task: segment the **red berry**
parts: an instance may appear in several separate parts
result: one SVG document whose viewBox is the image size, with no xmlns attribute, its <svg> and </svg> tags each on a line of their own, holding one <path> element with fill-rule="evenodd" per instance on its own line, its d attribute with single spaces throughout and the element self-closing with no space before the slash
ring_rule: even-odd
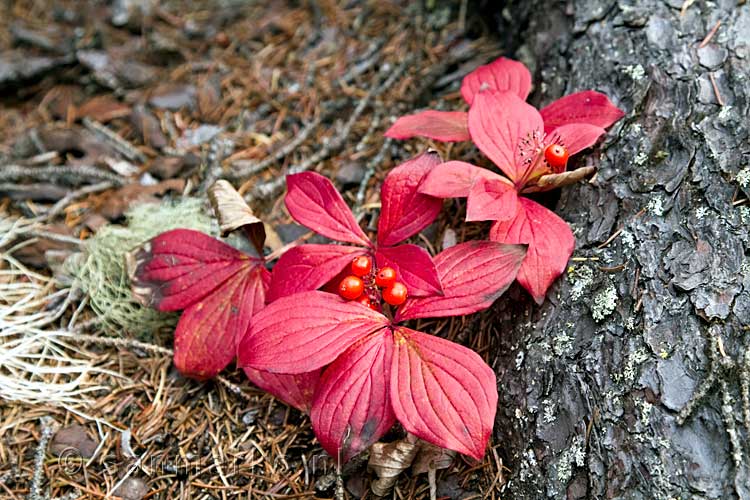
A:
<svg viewBox="0 0 750 500">
<path fill-rule="evenodd" d="M 339 284 L 338 291 L 340 296 L 348 300 L 353 300 L 358 298 L 362 293 L 364 289 L 364 282 L 358 277 L 349 275 L 345 277 Z"/>
<path fill-rule="evenodd" d="M 388 288 L 396 282 L 396 272 L 394 268 L 388 267 L 382 267 L 378 272 L 375 278 L 376 285 L 382 288 Z"/>
<path fill-rule="evenodd" d="M 366 256 L 359 256 L 354 258 L 351 265 L 351 268 L 354 275 L 361 277 L 365 276 L 371 272 L 372 266 L 372 262 L 370 258 Z"/>
<path fill-rule="evenodd" d="M 370 299 L 367 294 L 363 294 L 356 298 L 355 301 L 359 303 L 368 307 L 372 306 Z"/>
<path fill-rule="evenodd" d="M 406 301 L 408 293 L 406 286 L 400 282 L 394 282 L 393 285 L 385 289 L 382 294 L 383 298 L 388 304 L 396 306 L 402 304 Z"/>
<path fill-rule="evenodd" d="M 544 153 L 545 159 L 555 172 L 561 170 L 566 166 L 569 155 L 567 150 L 564 146 L 557 144 L 550 144 L 545 149 Z"/>
</svg>

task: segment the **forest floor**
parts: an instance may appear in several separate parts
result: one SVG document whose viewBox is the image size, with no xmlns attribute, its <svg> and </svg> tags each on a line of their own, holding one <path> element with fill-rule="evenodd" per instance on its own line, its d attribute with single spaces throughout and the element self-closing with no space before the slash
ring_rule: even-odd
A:
<svg viewBox="0 0 750 500">
<path fill-rule="evenodd" d="M 150 234 L 175 220 L 159 220 L 159 204 L 183 198 L 200 198 L 214 180 L 225 177 L 250 199 L 257 214 L 276 231 L 269 239 L 269 251 L 306 234 L 292 223 L 283 205 L 283 173 L 311 168 L 333 179 L 351 204 L 368 218 L 376 213 L 380 182 L 389 169 L 429 146 L 446 156 L 472 157 L 469 146 L 383 140 L 383 132 L 395 117 L 423 107 L 463 109 L 458 86 L 464 73 L 504 52 L 464 5 L 421 8 L 409 2 L 316 3 L 252 5 L 228 0 L 194 1 L 188 10 L 179 2 L 69 2 L 2 2 L 0 12 L 0 234 L 0 356 L 28 356 L 17 366 L 0 359 L 0 498 L 101 498 L 112 494 L 125 498 L 331 498 L 335 495 L 336 468 L 315 440 L 307 418 L 251 386 L 238 369 L 227 370 L 219 381 L 199 382 L 181 377 L 170 364 L 173 317 L 142 311 L 121 292 L 119 255 L 140 233 L 109 241 L 110 267 L 92 267 L 91 255 L 107 245 L 96 236 L 143 222 L 149 213 Z M 460 458 L 436 475 L 437 498 L 498 498 L 504 485 L 503 443 L 492 442 L 483 463 Z M 477 349 L 491 365 L 494 339 L 476 324 L 458 319 L 431 324 L 432 330 Z M 483 230 L 481 226 L 459 229 L 459 203 L 426 232 L 424 243 L 438 250 L 445 239 L 464 239 L 466 230 Z M 364 457 L 343 468 L 344 485 L 351 498 L 368 498 L 372 478 Z M 427 476 L 405 473 L 395 485 L 391 498 L 430 498 Z M 42 354 L 22 342 L 29 334 L 44 343 Z M 81 262 L 88 263 L 88 274 L 80 274 Z"/>
</svg>

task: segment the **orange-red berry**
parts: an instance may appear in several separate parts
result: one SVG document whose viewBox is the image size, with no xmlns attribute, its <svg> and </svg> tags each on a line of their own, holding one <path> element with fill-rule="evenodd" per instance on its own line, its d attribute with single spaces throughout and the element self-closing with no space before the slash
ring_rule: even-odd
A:
<svg viewBox="0 0 750 500">
<path fill-rule="evenodd" d="M 385 289 L 382 294 L 384 301 L 391 305 L 397 306 L 402 304 L 406 301 L 408 294 L 407 287 L 403 283 L 399 282 L 395 282 L 393 285 Z"/>
<path fill-rule="evenodd" d="M 354 275 L 361 277 L 365 276 L 371 272 L 372 266 L 372 262 L 369 256 L 359 256 L 354 258 L 351 265 L 351 269 Z"/>
<path fill-rule="evenodd" d="M 556 171 L 563 169 L 567 163 L 569 155 L 567 150 L 564 146 L 557 144 L 550 144 L 545 148 L 544 155 L 545 159 L 552 169 Z"/>
<path fill-rule="evenodd" d="M 371 307 L 372 304 L 368 295 L 363 293 L 363 294 L 356 298 L 355 301 L 359 303 L 368 307 Z"/>
<path fill-rule="evenodd" d="M 376 285 L 382 288 L 387 288 L 395 283 L 397 278 L 395 269 L 388 267 L 380 268 L 375 278 Z"/>
<path fill-rule="evenodd" d="M 338 290 L 340 296 L 348 300 L 353 300 L 358 298 L 364 292 L 364 283 L 360 277 L 350 275 L 343 278 L 339 285 Z"/>
</svg>

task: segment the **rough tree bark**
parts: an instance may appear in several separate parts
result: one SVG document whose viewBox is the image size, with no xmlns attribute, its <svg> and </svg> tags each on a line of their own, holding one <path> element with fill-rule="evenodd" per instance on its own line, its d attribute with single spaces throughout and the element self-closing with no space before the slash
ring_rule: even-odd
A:
<svg viewBox="0 0 750 500">
<path fill-rule="evenodd" d="M 489 314 L 500 337 L 497 362 L 501 400 L 495 434 L 510 472 L 507 498 L 632 498 L 657 499 L 750 498 L 748 376 L 750 368 L 750 273 L 748 227 L 750 220 L 750 179 L 748 129 L 750 86 L 750 6 L 735 0 L 585 0 L 565 2 L 534 0 L 497 15 L 501 36 L 515 29 L 516 55 L 533 68 L 537 85 L 532 101 L 541 104 L 574 91 L 591 88 L 605 92 L 628 112 L 597 151 L 583 160 L 599 167 L 594 181 L 563 190 L 555 210 L 573 226 L 578 244 L 566 276 L 552 290 L 544 306 L 519 305 L 520 290 L 513 292 Z"/>
</svg>

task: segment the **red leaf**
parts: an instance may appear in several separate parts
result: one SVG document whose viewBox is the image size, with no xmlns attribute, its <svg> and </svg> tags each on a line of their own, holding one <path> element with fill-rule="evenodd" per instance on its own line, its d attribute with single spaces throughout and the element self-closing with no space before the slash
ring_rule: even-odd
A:
<svg viewBox="0 0 750 500">
<path fill-rule="evenodd" d="M 420 185 L 418 192 L 440 198 L 467 197 L 473 184 L 479 179 L 502 182 L 511 185 L 507 179 L 490 170 L 460 161 L 449 161 L 438 165 L 429 172 Z"/>
<path fill-rule="evenodd" d="M 309 412 L 311 406 L 314 393 L 320 377 L 320 370 L 316 370 L 312 372 L 291 375 L 285 374 L 275 374 L 246 367 L 243 369 L 249 380 L 259 388 L 279 399 L 285 403 L 298 409 L 304 412 Z"/>
<path fill-rule="evenodd" d="M 188 307 L 182 314 L 175 331 L 174 344 L 174 365 L 184 375 L 199 379 L 207 379 L 216 375 L 234 359 L 238 340 L 247 329 L 253 316 L 265 304 L 265 292 L 268 286 L 269 272 L 259 264 L 238 269 L 235 275 L 209 295 Z"/>
<path fill-rule="evenodd" d="M 291 216 L 299 223 L 322 235 L 334 240 L 370 246 L 371 243 L 358 224 L 351 211 L 339 193 L 330 181 L 321 175 L 314 172 L 304 172 L 287 176 L 287 183 L 288 191 L 284 201 Z"/>
<path fill-rule="evenodd" d="M 515 188 L 503 182 L 498 182 L 494 180 L 482 179 L 478 179 L 471 188 L 467 201 L 467 209 L 466 222 L 492 220 L 507 220 L 513 218 L 518 208 L 518 196 Z"/>
<path fill-rule="evenodd" d="M 471 105 L 476 94 L 484 88 L 502 92 L 507 91 L 511 92 L 518 96 L 520 100 L 525 101 L 531 89 L 531 75 L 527 68 L 520 62 L 501 57 L 490 63 L 479 67 L 467 75 L 462 81 L 461 92 L 464 100 Z"/>
<path fill-rule="evenodd" d="M 515 183 L 522 180 L 527 169 L 531 167 L 530 161 L 541 145 L 543 125 L 542 117 L 535 108 L 509 92 L 500 93 L 489 91 L 478 92 L 469 113 L 469 129 L 474 143 L 489 158 Z"/>
<path fill-rule="evenodd" d="M 550 132 L 560 126 L 572 123 L 584 123 L 606 128 L 624 116 L 624 112 L 615 106 L 606 95 L 592 90 L 587 90 L 562 97 L 539 111 L 544 119 L 545 132 Z"/>
<path fill-rule="evenodd" d="M 398 279 L 407 286 L 409 295 L 416 296 L 442 295 L 442 288 L 435 265 L 429 253 L 424 249 L 418 246 L 410 244 L 405 244 L 393 247 L 382 247 L 377 250 L 375 256 L 378 267 L 390 266 L 396 270 Z"/>
<path fill-rule="evenodd" d="M 449 248 L 437 255 L 434 260 L 443 286 L 444 296 L 409 298 L 397 311 L 396 322 L 419 318 L 459 316 L 473 313 L 487 308 L 509 287 L 516 277 L 527 250 L 523 245 L 510 245 L 487 241 L 469 241 Z"/>
<path fill-rule="evenodd" d="M 436 166 L 441 162 L 439 155 L 431 150 L 396 167 L 386 176 L 381 191 L 381 211 L 378 227 L 378 245 L 383 246 L 392 246 L 414 235 L 426 227 L 435 220 L 442 207 L 442 200 L 418 192 L 419 186 L 425 176 Z"/>
<path fill-rule="evenodd" d="M 480 460 L 483 456 L 492 429 L 498 398 L 494 371 L 473 351 L 444 339 L 405 328 L 398 328 L 394 333 L 395 347 L 390 388 L 392 405 L 396 417 L 407 431 L 430 443 L 465 454 Z"/>
<path fill-rule="evenodd" d="M 162 311 L 172 311 L 184 309 L 205 297 L 233 276 L 261 262 L 245 254 L 234 248 L 198 231 L 183 229 L 176 229 L 161 234 L 151 240 L 134 254 L 133 291 L 141 301 Z"/>
<path fill-rule="evenodd" d="M 353 343 L 389 324 L 388 319 L 380 313 L 356 302 L 348 302 L 335 295 L 323 292 L 311 291 L 280 298 L 265 307 L 254 317 L 251 328 L 240 343 L 238 353 L 239 365 L 276 373 L 292 374 L 310 372 L 331 363 Z"/>
<path fill-rule="evenodd" d="M 471 139 L 467 127 L 467 112 L 453 112 L 428 110 L 422 112 L 401 117 L 386 131 L 385 136 L 399 140 L 408 139 L 415 136 L 427 137 L 442 142 L 454 142 L 467 141 Z"/>
<path fill-rule="evenodd" d="M 311 412 L 311 420 L 314 431 L 323 448 L 341 464 L 346 462 L 382 437 L 395 424 L 395 417 L 390 402 L 389 387 L 393 348 L 393 337 L 390 329 L 383 329 L 358 341 L 332 363 L 324 372 L 316 392 Z"/>
<path fill-rule="evenodd" d="M 509 221 L 494 223 L 490 231 L 490 238 L 495 241 L 514 244 L 528 244 L 528 250 L 517 277 L 518 282 L 530 293 L 537 303 L 542 304 L 548 288 L 564 271 L 575 246 L 575 239 L 567 223 L 551 211 L 535 202 L 520 196 L 520 206 L 515 218 Z"/>
<path fill-rule="evenodd" d="M 347 267 L 356 256 L 365 254 L 366 250 L 359 247 L 319 244 L 304 244 L 284 252 L 274 267 L 271 277 L 271 283 L 267 298 L 267 302 L 272 302 L 279 298 L 301 292 L 318 289 Z"/>
<path fill-rule="evenodd" d="M 604 129 L 598 126 L 580 123 L 569 124 L 558 127 L 545 138 L 545 144 L 559 144 L 564 146 L 570 156 L 594 145 L 601 136 L 607 132 Z M 559 173 L 565 169 L 555 169 L 555 173 Z"/>
</svg>

